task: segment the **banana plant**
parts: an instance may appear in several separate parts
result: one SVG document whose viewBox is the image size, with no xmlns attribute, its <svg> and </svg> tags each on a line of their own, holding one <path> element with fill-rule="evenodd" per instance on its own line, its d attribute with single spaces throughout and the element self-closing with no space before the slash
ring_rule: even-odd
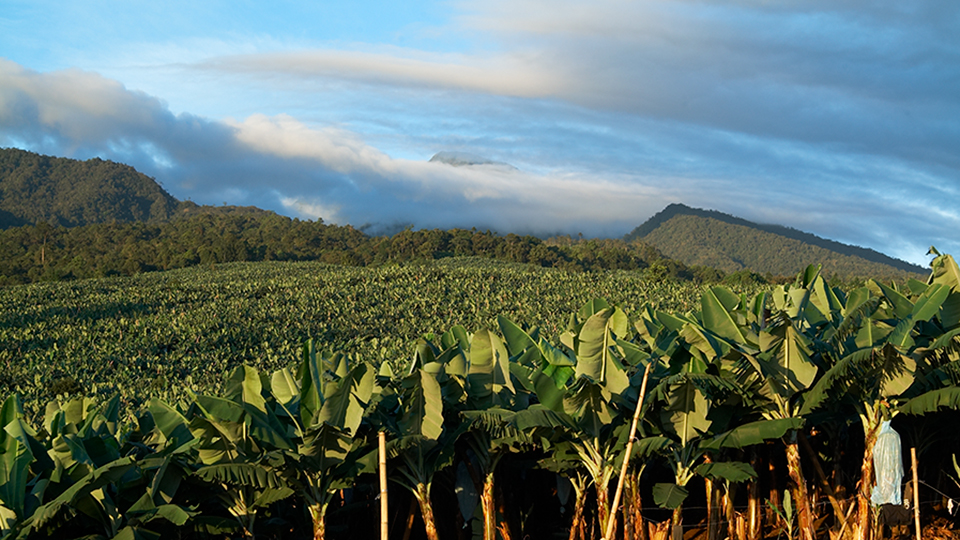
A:
<svg viewBox="0 0 960 540">
<path fill-rule="evenodd" d="M 480 499 L 484 525 L 484 540 L 496 540 L 497 513 L 495 506 L 495 475 L 498 465 L 503 458 L 510 454 L 533 451 L 541 447 L 541 435 L 537 429 L 533 429 L 532 418 L 538 406 L 534 405 L 534 409 L 524 409 L 518 412 L 499 408 L 492 408 L 484 410 L 467 410 L 462 413 L 467 429 L 461 437 L 466 443 L 470 453 L 474 459 L 469 461 L 478 465 L 479 471 L 481 495 Z M 518 427 L 518 416 L 520 422 L 526 422 Z M 505 516 L 498 521 L 504 523 Z"/>
<path fill-rule="evenodd" d="M 794 287 L 778 287 L 774 292 L 774 310 L 767 316 L 753 321 L 752 330 L 758 333 L 758 350 L 746 347 L 738 347 L 742 357 L 736 368 L 741 388 L 750 389 L 746 394 L 753 412 L 768 420 L 798 419 L 802 427 L 804 420 L 800 413 L 803 394 L 811 388 L 820 369 L 812 357 L 814 344 L 804 331 L 810 328 L 810 320 L 805 315 L 814 312 L 819 320 L 837 318 L 837 310 L 842 307 L 836 293 L 829 288 L 819 273 L 819 267 L 808 267 Z M 798 447 L 798 431 L 792 428 L 783 438 L 794 498 L 796 502 L 799 531 L 803 540 L 814 540 L 816 533 L 814 529 L 815 515 L 806 488 Z M 844 517 L 836 497 L 828 493 L 834 512 L 840 521 Z"/>
<path fill-rule="evenodd" d="M 47 453 L 54 461 L 54 469 L 49 477 L 50 483 L 43 494 L 47 497 L 59 494 L 43 506 L 34 514 L 38 523 L 48 516 L 47 512 L 65 509 L 69 512 L 78 511 L 94 519 L 107 536 L 114 536 L 122 529 L 124 518 L 115 496 L 103 486 L 88 491 L 82 485 L 82 481 L 89 478 L 110 478 L 108 465 L 124 469 L 133 462 L 123 462 L 121 457 L 122 443 L 118 440 L 119 418 L 119 400 L 116 396 L 99 406 L 90 398 L 75 398 L 62 403 L 58 400 L 49 402 L 45 412 L 44 427 L 49 435 Z M 65 500 L 64 494 L 69 492 L 75 493 Z"/>
<path fill-rule="evenodd" d="M 241 527 L 244 536 L 253 538 L 255 521 L 259 510 L 294 493 L 283 473 L 286 469 L 284 452 L 294 448 L 287 436 L 286 430 L 272 410 L 267 406 L 261 376 L 253 367 L 242 365 L 229 375 L 225 397 L 193 395 L 192 418 L 189 418 L 189 430 L 197 441 L 195 447 L 201 465 L 194 473 L 195 477 L 213 486 L 217 497 Z"/>
<path fill-rule="evenodd" d="M 534 400 L 544 406 L 556 412 L 562 412 L 564 396 L 576 373 L 576 360 L 573 355 L 551 344 L 534 329 L 529 332 L 505 317 L 499 315 L 498 322 L 509 356 L 509 370 L 521 386 L 516 398 L 521 401 L 527 400 L 528 404 Z"/>
<path fill-rule="evenodd" d="M 654 501 L 662 507 L 673 509 L 672 526 L 682 527 L 682 505 L 688 494 L 687 485 L 695 476 L 730 482 L 742 482 L 755 477 L 756 473 L 750 464 L 737 461 L 706 460 L 708 455 L 716 454 L 725 449 L 740 449 L 784 436 L 788 431 L 797 429 L 803 421 L 798 418 L 756 421 L 733 426 L 710 418 L 711 401 L 722 401 L 721 392 L 734 390 L 729 383 L 707 374 L 683 373 L 662 379 L 654 392 L 654 400 L 659 403 L 659 419 L 663 441 L 653 446 L 655 439 L 646 443 L 665 457 L 674 475 L 674 482 L 656 484 L 653 489 Z"/>
<path fill-rule="evenodd" d="M 563 410 L 577 430 L 568 432 L 567 440 L 557 448 L 556 453 L 562 461 L 564 452 L 585 471 L 597 497 L 599 522 L 605 524 L 610 514 L 609 493 L 610 482 L 623 459 L 622 452 L 626 442 L 623 429 L 632 415 L 621 413 L 621 409 L 633 411 L 627 408 L 628 397 L 636 398 L 636 389 L 632 388 L 618 344 L 628 336 L 629 325 L 625 313 L 600 298 L 589 302 L 576 314 L 572 316 L 567 329 L 561 336 L 561 341 L 575 361 L 573 382 L 567 384 L 562 401 Z M 575 515 L 581 515 L 586 489 L 576 489 Z M 579 530 L 581 524 L 573 523 L 571 531 Z"/>
<path fill-rule="evenodd" d="M 7 522 L 5 536 L 11 538 L 25 538 L 53 533 L 65 523 L 80 524 L 73 517 L 82 515 L 98 527 L 102 537 L 114 538 L 135 535 L 154 537 L 158 534 L 142 526 L 154 519 L 163 519 L 181 525 L 193 515 L 176 505 L 169 505 L 149 516 L 140 513 L 136 504 L 125 508 L 124 500 L 138 491 L 144 473 L 134 456 L 120 456 L 132 450 L 127 441 L 117 436 L 120 426 L 118 401 L 115 397 L 100 407 L 91 399 L 79 398 L 62 403 L 58 400 L 48 403 L 44 420 L 44 439 L 39 441 L 34 432 L 22 422 L 22 412 L 15 397 L 5 403 L 1 416 L 8 421 L 4 430 L 3 447 L 16 450 L 9 455 L 4 451 L 4 457 L 19 456 L 12 464 L 21 467 L 30 459 L 30 478 L 24 486 L 24 468 L 6 482 L 1 496 L 5 503 L 12 503 L 17 513 L 14 524 Z M 9 464 L 5 458 L 4 470 L 9 470 Z M 29 492 L 21 491 L 29 485 Z"/>
<path fill-rule="evenodd" d="M 650 351 L 668 363 L 670 375 L 661 378 L 653 393 L 659 412 L 658 421 L 662 435 L 671 441 L 663 446 L 663 452 L 674 473 L 674 483 L 654 486 L 654 499 L 659 505 L 674 509 L 672 524 L 677 528 L 682 522 L 682 504 L 687 495 L 686 485 L 696 475 L 728 482 L 741 482 L 756 475 L 748 463 L 707 460 L 707 456 L 726 448 L 740 448 L 782 435 L 800 426 L 803 420 L 774 415 L 742 426 L 729 420 L 743 417 L 753 412 L 743 407 L 751 400 L 742 376 L 737 380 L 736 373 L 743 370 L 744 358 L 756 358 L 765 350 L 765 360 L 783 347 L 773 344 L 765 315 L 766 295 L 759 295 L 751 301 L 722 287 L 711 287 L 702 293 L 700 311 L 679 316 L 656 313 L 648 309 L 642 312 L 636 327 Z M 753 380 L 766 380 L 766 374 L 754 373 Z M 746 367 L 762 367 L 756 362 Z"/>
<path fill-rule="evenodd" d="M 857 492 L 857 511 L 851 528 L 854 539 L 868 538 L 872 525 L 872 511 L 870 505 L 873 471 L 873 448 L 881 423 L 899 413 L 900 407 L 912 401 L 908 409 L 918 414 L 938 405 L 935 394 L 924 397 L 923 373 L 936 369 L 937 356 L 930 349 L 944 333 L 943 321 L 952 317 L 952 304 L 957 297 L 953 285 L 942 281 L 956 275 L 956 263 L 946 258 L 936 261 L 941 273 L 934 272 L 928 284 L 913 283 L 913 290 L 903 291 L 871 281 L 868 286 L 851 292 L 841 312 L 845 317 L 836 327 L 829 352 L 825 357 L 834 359 L 833 363 L 807 395 L 800 413 L 806 415 L 818 408 L 844 399 L 850 402 L 857 412 L 864 432 L 864 452 Z"/>
<path fill-rule="evenodd" d="M 428 369 L 415 366 L 399 381 L 396 393 L 380 401 L 374 421 L 389 434 L 388 457 L 399 460 L 394 481 L 412 493 L 419 505 L 428 540 L 437 540 L 438 536 L 431 498 L 431 490 L 435 474 L 452 463 L 455 443 L 459 432 L 444 428 L 444 402 L 440 385 L 434 375 Z M 439 366 L 429 366 L 433 370 Z"/>
<path fill-rule="evenodd" d="M 326 536 L 326 513 L 330 503 L 338 490 L 352 486 L 354 479 L 365 469 L 360 458 L 369 452 L 371 444 L 359 435 L 362 422 L 375 393 L 375 373 L 372 366 L 362 363 L 351 366 L 349 357 L 342 354 L 312 354 L 309 342 L 298 373 L 299 383 L 286 369 L 275 372 L 271 378 L 271 390 L 277 415 L 292 427 L 296 448 L 285 453 L 296 473 L 295 482 L 306 502 L 313 526 L 313 538 L 320 540 Z M 325 365 L 332 369 L 321 369 Z"/>
<path fill-rule="evenodd" d="M 0 411 L 0 452 L 0 529 L 0 533 L 5 537 L 12 535 L 34 512 L 42 499 L 44 490 L 49 481 L 49 475 L 54 466 L 37 437 L 37 433 L 24 421 L 24 412 L 18 396 L 12 394 L 4 402 Z"/>
<path fill-rule="evenodd" d="M 473 458 L 464 462 L 469 470 L 476 464 L 480 470 L 476 472 L 480 482 L 480 500 L 483 518 L 484 540 L 496 540 L 495 475 L 497 466 L 503 457 L 510 453 L 529 449 L 536 443 L 511 424 L 517 413 L 512 408 L 525 409 L 529 401 L 528 392 L 520 380 L 516 386 L 513 381 L 516 377 L 511 373 L 516 362 L 510 355 L 504 342 L 492 331 L 484 329 L 471 335 L 467 355 L 469 363 L 467 378 L 465 409 L 461 413 L 465 432 L 460 437 L 468 447 L 468 452 Z M 513 344 L 516 349 L 532 343 L 532 339 L 517 327 L 511 338 L 515 340 L 528 340 Z M 500 326 L 510 328 L 510 323 L 501 317 Z"/>
</svg>

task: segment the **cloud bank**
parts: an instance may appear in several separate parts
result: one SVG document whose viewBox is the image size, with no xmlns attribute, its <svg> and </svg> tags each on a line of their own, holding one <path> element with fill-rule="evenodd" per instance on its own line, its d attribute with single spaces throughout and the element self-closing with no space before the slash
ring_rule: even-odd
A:
<svg viewBox="0 0 960 540">
<path fill-rule="evenodd" d="M 256 114 L 241 120 L 213 121 L 186 114 L 173 115 L 160 100 L 125 88 L 96 74 L 72 70 L 42 74 L 5 61 L 0 63 L 0 141 L 58 154 L 95 154 L 131 164 L 159 179 L 174 196 L 209 203 L 253 204 L 302 217 L 377 229 L 413 224 L 418 227 L 470 226 L 542 234 L 579 231 L 600 235 L 617 235 L 633 226 L 637 211 L 655 212 L 663 195 L 641 185 L 572 175 L 540 175 L 494 166 L 455 167 L 441 163 L 395 159 L 364 143 L 357 134 L 334 128 L 315 129 L 287 115 L 269 116 Z"/>
</svg>

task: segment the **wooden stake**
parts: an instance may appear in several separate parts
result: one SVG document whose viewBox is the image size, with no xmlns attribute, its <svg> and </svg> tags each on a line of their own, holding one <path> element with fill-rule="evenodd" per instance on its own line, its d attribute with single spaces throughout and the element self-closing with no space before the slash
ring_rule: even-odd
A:
<svg viewBox="0 0 960 540">
<path fill-rule="evenodd" d="M 622 494 L 624 483 L 627 473 L 629 461 L 639 417 L 645 397 L 646 388 L 650 370 L 653 363 L 652 359 L 646 366 L 642 381 L 640 394 L 638 399 L 629 434 L 627 445 L 614 499 L 611 508 L 605 530 L 603 540 L 611 540 L 613 536 L 616 519 L 617 511 Z"/>
<path fill-rule="evenodd" d="M 385 432 L 381 430 L 378 434 L 379 452 L 380 503 L 381 523 L 381 540 L 388 540 L 389 534 L 388 498 L 387 483 L 386 455 L 385 442 Z"/>
<path fill-rule="evenodd" d="M 918 468 L 916 449 L 915 447 L 911 447 L 912 472 L 914 504 L 914 516 L 916 532 L 916 540 L 921 540 L 920 512 L 919 507 L 919 501 Z"/>
</svg>

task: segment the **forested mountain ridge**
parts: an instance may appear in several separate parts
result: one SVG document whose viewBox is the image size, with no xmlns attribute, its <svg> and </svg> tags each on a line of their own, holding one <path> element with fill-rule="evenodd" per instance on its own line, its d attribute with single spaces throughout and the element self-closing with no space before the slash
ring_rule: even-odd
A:
<svg viewBox="0 0 960 540">
<path fill-rule="evenodd" d="M 924 268 L 893 258 L 872 250 L 828 240 L 791 228 L 775 225 L 762 225 L 716 211 L 691 208 L 681 204 L 672 204 L 624 237 L 626 241 L 640 240 L 656 247 L 666 256 L 689 265 L 708 265 L 727 272 L 749 269 L 755 272 L 788 275 L 799 271 L 812 261 L 823 263 L 825 273 L 847 276 L 867 276 L 898 279 L 927 272 Z"/>
<path fill-rule="evenodd" d="M 128 165 L 94 158 L 85 161 L 48 156 L 13 148 L 0 148 L 0 229 L 44 223 L 50 226 L 75 227 L 99 223 L 155 222 L 204 214 L 274 214 L 270 211 L 252 207 L 228 206 L 202 206 L 189 201 L 180 201 L 165 191 L 157 181 Z"/>
<path fill-rule="evenodd" d="M 371 237 L 356 229 L 288 218 L 255 207 L 201 206 L 172 197 L 156 181 L 126 165 L 98 159 L 83 161 L 45 156 L 17 149 L 0 149 L 0 285 L 134 273 L 236 261 L 283 260 L 319 260 L 349 265 L 366 265 L 415 259 L 434 259 L 452 256 L 477 256 L 580 271 L 613 269 L 642 270 L 657 278 L 670 277 L 705 282 L 745 279 L 774 280 L 793 275 L 812 261 L 824 262 L 826 276 L 903 279 L 923 270 L 863 248 L 845 248 L 904 265 L 906 269 L 828 250 L 830 245 L 844 246 L 784 227 L 756 225 L 721 213 L 671 205 L 622 240 L 555 238 L 544 240 L 530 236 L 461 230 L 403 231 L 391 237 Z"/>
<path fill-rule="evenodd" d="M 123 222 L 164 220 L 173 216 L 180 207 L 180 202 L 149 177 L 126 165 L 96 158 L 84 161 L 47 156 L 12 148 L 0 149 L 0 228 L 45 222 L 51 225 L 69 227 L 113 221 Z"/>
<path fill-rule="evenodd" d="M 653 276 L 698 280 L 723 278 L 713 269 L 689 268 L 663 258 L 658 251 L 640 242 L 628 244 L 619 240 L 576 240 L 564 236 L 544 241 L 536 237 L 458 229 L 413 231 L 406 230 L 390 237 L 372 237 L 351 227 L 288 218 L 256 207 L 202 206 L 173 198 L 156 181 L 129 166 L 97 159 L 83 161 L 45 156 L 17 149 L 0 149 L 0 230 L 0 285 L 137 273 L 224 262 L 275 260 L 298 261 L 316 260 L 354 266 L 455 256 L 476 256 L 579 271 L 607 269 L 642 270 L 649 268 Z"/>
</svg>

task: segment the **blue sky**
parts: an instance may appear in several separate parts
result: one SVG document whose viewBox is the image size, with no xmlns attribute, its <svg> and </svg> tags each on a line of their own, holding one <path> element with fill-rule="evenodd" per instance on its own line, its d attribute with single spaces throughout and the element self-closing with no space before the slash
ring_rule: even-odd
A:
<svg viewBox="0 0 960 540">
<path fill-rule="evenodd" d="M 960 3 L 936 1 L 648 1 L 468 0 L 448 2 L 62 2 L 5 0 L 0 11 L 0 145 L 83 159 L 96 156 L 131 164 L 161 182 L 175 197 L 208 204 L 256 205 L 290 215 L 386 231 L 397 226 L 490 228 L 501 231 L 621 236 L 673 201 L 725 212 L 760 222 L 782 224 L 926 265 L 928 245 L 957 254 L 960 248 Z M 516 167 L 454 167 L 427 161 L 438 151 L 467 152 Z"/>
</svg>

